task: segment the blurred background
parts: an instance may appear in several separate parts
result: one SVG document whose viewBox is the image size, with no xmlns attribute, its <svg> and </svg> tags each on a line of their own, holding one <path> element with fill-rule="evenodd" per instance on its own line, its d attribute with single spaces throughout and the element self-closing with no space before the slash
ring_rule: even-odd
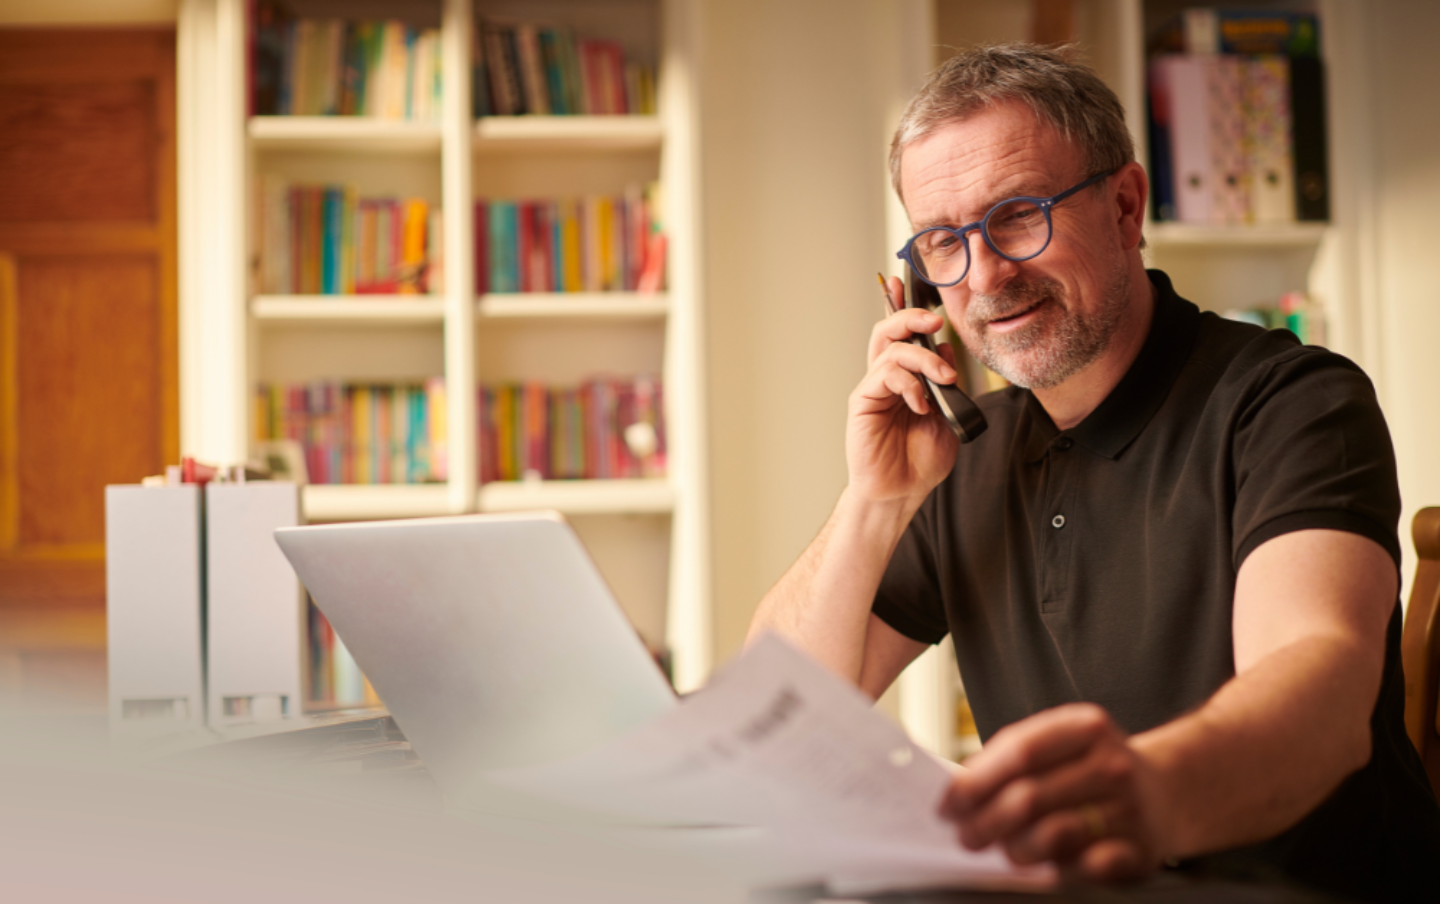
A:
<svg viewBox="0 0 1440 904">
<path fill-rule="evenodd" d="M 225 0 L 9 0 L 0 7 L 0 591 L 0 699 L 102 714 L 106 707 L 103 484 L 136 482 L 189 454 L 223 465 L 247 458 L 269 440 L 298 442 L 310 470 L 306 514 L 321 521 L 553 505 L 569 512 L 646 640 L 691 687 L 740 648 L 754 606 L 820 528 L 844 483 L 845 398 L 863 373 L 866 335 L 882 311 L 873 273 L 891 272 L 908 227 L 888 188 L 887 143 L 902 108 L 929 69 L 958 47 L 991 40 L 1075 41 L 1126 102 L 1138 143 L 1148 148 L 1146 67 L 1162 25 L 1203 4 L 1133 0 L 618 0 L 607 2 L 236 3 Z M 1323 71 L 1324 216 L 1151 223 L 1151 255 L 1202 308 L 1268 314 L 1283 305 L 1305 309 L 1321 341 L 1359 362 L 1375 381 L 1399 452 L 1407 556 L 1409 515 L 1440 497 L 1433 467 L 1440 303 L 1432 246 L 1440 191 L 1440 117 L 1434 116 L 1440 7 L 1423 0 L 1256 2 L 1228 6 L 1316 20 Z M 343 113 L 302 107 L 317 81 L 280 87 L 293 70 L 264 56 L 312 22 L 407 22 L 413 53 L 433 28 L 432 72 L 463 59 L 475 64 L 468 106 L 414 96 L 387 127 L 367 130 L 313 120 Z M 334 186 L 336 203 L 417 199 L 429 203 L 428 284 L 376 289 L 316 283 L 265 263 L 281 230 L 300 243 L 299 188 Z M 562 473 L 558 463 L 502 463 L 515 437 L 493 423 L 497 396 L 455 392 L 456 385 L 537 389 L 552 412 L 602 372 L 634 400 L 642 374 L 663 383 L 664 462 L 620 421 L 620 471 Z M 288 402 L 295 386 L 384 394 L 443 376 L 447 465 L 391 492 L 377 477 L 337 468 L 333 487 L 317 466 L 318 407 Z M 629 275 L 564 287 L 562 240 L 537 277 L 481 263 L 509 227 L 495 212 L 516 199 L 547 199 L 514 215 L 564 218 L 573 197 L 579 222 L 636 230 Z M 506 46 L 523 73 L 526 40 L 545 51 L 562 31 L 603 59 L 607 41 L 635 70 L 615 69 L 624 110 L 524 95 L 504 96 Z M 941 748 L 963 725 L 963 696 L 942 667 L 887 704 Z M 661 254 L 660 286 L 640 286 L 646 255 Z M 612 119 L 595 127 L 545 123 Z"/>
</svg>

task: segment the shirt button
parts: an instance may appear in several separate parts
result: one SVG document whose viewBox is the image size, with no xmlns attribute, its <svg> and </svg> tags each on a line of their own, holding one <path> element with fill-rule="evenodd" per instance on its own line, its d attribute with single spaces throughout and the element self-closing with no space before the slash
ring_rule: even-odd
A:
<svg viewBox="0 0 1440 904">
<path fill-rule="evenodd" d="M 1062 514 L 1057 514 L 1052 518 L 1051 523 L 1052 527 L 1056 529 L 1063 528 L 1066 522 L 1066 517 Z"/>
<path fill-rule="evenodd" d="M 1074 441 L 1069 437 L 1060 437 L 1055 443 L 1055 447 L 1058 451 L 1065 452 L 1070 450 L 1074 446 Z"/>
</svg>

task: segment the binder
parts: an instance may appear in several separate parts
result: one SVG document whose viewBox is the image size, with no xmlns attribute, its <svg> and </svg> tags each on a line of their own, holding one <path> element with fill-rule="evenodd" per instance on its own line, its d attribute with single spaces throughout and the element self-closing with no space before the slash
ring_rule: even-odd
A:
<svg viewBox="0 0 1440 904">
<path fill-rule="evenodd" d="M 215 726 L 300 715 L 302 707 L 302 645 L 305 617 L 301 587 L 295 573 L 273 539 L 275 528 L 299 525 L 299 487 L 289 482 L 207 484 L 205 503 L 206 540 L 208 725 Z"/>
<path fill-rule="evenodd" d="M 110 726 L 115 735 L 142 737 L 205 725 L 201 496 L 198 484 L 168 487 L 108 485 L 105 492 L 108 674 Z"/>
<path fill-rule="evenodd" d="M 1211 181 L 1210 128 L 1204 60 L 1209 58 L 1194 56 L 1162 56 L 1153 61 L 1151 71 L 1152 90 L 1160 96 L 1156 106 L 1169 112 L 1169 141 L 1171 156 L 1171 175 L 1175 219 L 1189 223 L 1210 223 L 1214 208 Z"/>
<path fill-rule="evenodd" d="M 1297 219 L 1304 221 L 1328 221 L 1330 216 L 1325 88 L 1323 62 L 1315 57 L 1297 57 L 1290 60 L 1290 79 L 1294 142 L 1295 189 Z"/>
<path fill-rule="evenodd" d="M 1213 195 L 1212 222 L 1219 224 L 1239 224 L 1251 220 L 1251 199 L 1250 176 L 1245 143 L 1244 86 L 1246 61 L 1238 56 L 1218 55 L 1201 59 L 1206 78 L 1206 114 L 1209 119 L 1211 186 Z"/>
<path fill-rule="evenodd" d="M 1197 224 L 1224 224 L 1245 222 L 1251 215 L 1248 162 L 1246 157 L 1244 101 L 1245 63 L 1240 57 L 1213 55 L 1174 55 L 1155 58 L 1151 68 L 1151 86 L 1158 125 L 1166 127 L 1170 157 L 1168 187 L 1156 202 L 1162 207 L 1173 202 L 1174 220 Z"/>
<path fill-rule="evenodd" d="M 1292 126 L 1289 91 L 1290 65 L 1288 58 L 1273 55 L 1253 58 L 1246 63 L 1246 140 L 1251 178 L 1253 220 L 1257 223 L 1285 223 L 1294 221 L 1296 206 L 1291 135 Z"/>
</svg>

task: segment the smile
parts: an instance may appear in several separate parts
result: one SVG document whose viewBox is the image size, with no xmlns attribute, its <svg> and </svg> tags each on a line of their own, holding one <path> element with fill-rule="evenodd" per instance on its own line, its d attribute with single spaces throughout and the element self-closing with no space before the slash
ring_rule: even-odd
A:
<svg viewBox="0 0 1440 904">
<path fill-rule="evenodd" d="M 1046 302 L 1049 298 L 1042 298 L 1034 303 L 1015 312 L 989 321 L 988 326 L 992 328 L 1008 329 L 1016 327 L 1024 322 Z"/>
</svg>

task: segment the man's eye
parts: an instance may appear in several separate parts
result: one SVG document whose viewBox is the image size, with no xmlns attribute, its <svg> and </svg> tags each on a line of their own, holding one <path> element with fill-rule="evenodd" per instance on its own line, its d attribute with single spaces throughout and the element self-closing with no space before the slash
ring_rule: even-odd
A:
<svg viewBox="0 0 1440 904">
<path fill-rule="evenodd" d="M 992 228 L 1009 229 L 1018 229 L 1029 228 L 1044 216 L 1039 208 L 1030 204 L 1015 204 L 1003 208 L 997 211 L 997 215 L 991 218 Z"/>
<path fill-rule="evenodd" d="M 927 235 L 922 243 L 922 251 L 928 257 L 937 257 L 950 255 L 959 251 L 963 245 L 960 240 L 955 234 L 944 231 L 936 231 Z"/>
</svg>

